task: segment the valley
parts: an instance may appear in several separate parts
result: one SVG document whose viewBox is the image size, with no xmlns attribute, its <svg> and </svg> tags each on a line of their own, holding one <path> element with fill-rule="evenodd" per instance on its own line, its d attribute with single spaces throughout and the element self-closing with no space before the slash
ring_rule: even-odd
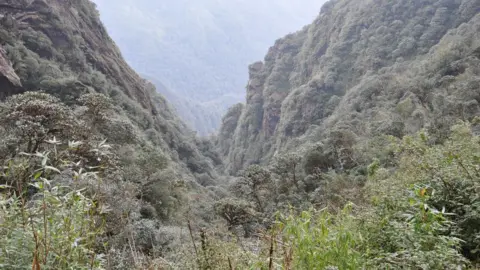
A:
<svg viewBox="0 0 480 270">
<path fill-rule="evenodd" d="M 166 78 L 143 69 L 145 57 L 151 57 L 151 51 L 125 50 L 117 45 L 123 36 L 144 45 L 165 37 L 164 28 L 144 28 L 153 18 L 135 9 L 143 1 L 120 3 L 111 11 L 138 17 L 120 22 L 135 31 L 119 33 L 103 25 L 102 10 L 89 0 L 0 0 L 0 219 L 0 268 L 7 269 L 286 269 L 478 269 L 480 241 L 480 105 L 480 2 L 473 0 L 377 0 L 332 0 L 325 3 L 310 24 L 274 41 L 263 59 L 245 59 L 246 91 L 213 90 L 207 94 L 173 86 Z M 218 102 L 226 106 L 217 134 L 206 137 L 209 131 L 194 130 L 176 101 L 200 117 L 201 106 Z M 170 60 L 157 59 L 155 63 L 181 78 L 193 68 L 206 83 L 206 70 L 172 56 Z M 209 22 L 210 15 L 195 8 L 185 25 L 167 26 L 180 31 L 183 27 L 200 35 L 191 24 Z M 255 8 L 232 0 L 239 13 L 268 10 L 260 0 Z M 308 5 L 295 9 L 286 1 L 277 1 L 279 10 L 301 13 Z M 212 1 L 220 18 L 233 15 L 221 9 L 223 1 Z M 237 59 L 233 56 L 231 69 L 223 68 L 226 73 L 237 73 Z M 227 34 L 251 32 L 227 28 Z M 210 112 L 213 126 L 220 112 Z M 191 97 L 193 104 L 180 99 L 180 94 Z M 188 1 L 178 1 L 178 13 Z M 269 16 L 287 16 L 278 10 Z M 170 9 L 163 1 L 157 9 Z M 264 43 L 265 36 L 250 38 Z M 178 48 L 193 53 L 198 48 Z M 211 37 L 222 38 L 222 30 Z M 142 37 L 127 37 L 130 32 Z"/>
</svg>

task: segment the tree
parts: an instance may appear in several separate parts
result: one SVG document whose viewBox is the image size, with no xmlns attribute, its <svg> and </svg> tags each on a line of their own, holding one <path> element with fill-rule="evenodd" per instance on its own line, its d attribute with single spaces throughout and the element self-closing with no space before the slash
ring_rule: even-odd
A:
<svg viewBox="0 0 480 270">
<path fill-rule="evenodd" d="M 318 143 L 306 151 L 303 164 L 305 172 L 308 174 L 314 174 L 318 171 L 326 172 L 335 167 L 335 162 L 334 155 L 327 151 L 326 146 L 320 143 Z"/>
<path fill-rule="evenodd" d="M 148 185 L 153 175 L 157 172 L 159 172 L 167 168 L 168 164 L 168 160 L 166 156 L 161 152 L 157 150 L 153 149 L 146 149 L 142 152 L 141 152 L 136 162 L 137 167 L 139 168 L 144 179 L 139 180 L 145 184 L 143 185 Z"/>
<path fill-rule="evenodd" d="M 230 198 L 226 198 L 217 202 L 214 207 L 217 214 L 227 221 L 229 230 L 236 226 L 240 225 L 244 225 L 252 221 L 256 215 L 256 213 L 252 206 L 249 202 L 242 200 Z"/>
<path fill-rule="evenodd" d="M 76 120 L 72 111 L 53 96 L 39 92 L 26 92 L 26 93 L 9 97 L 6 101 L 0 108 L 0 124 L 3 128 L 5 132 L 3 140 L 11 151 L 7 154 L 14 156 L 21 152 L 34 153 L 41 150 L 41 146 L 46 142 L 47 138 L 55 137 L 61 140 L 64 138 L 75 139 L 79 137 L 80 125 Z"/>
<path fill-rule="evenodd" d="M 85 121 L 89 122 L 89 126 L 96 127 L 101 124 L 108 120 L 108 113 L 113 109 L 112 101 L 106 96 L 100 93 L 91 93 L 80 96 L 79 102 L 87 108 L 84 114 Z"/>
<path fill-rule="evenodd" d="M 244 184 L 249 188 L 250 191 L 248 195 L 255 200 L 259 210 L 262 212 L 264 211 L 264 205 L 262 201 L 263 193 L 269 193 L 268 188 L 272 188 L 272 179 L 270 171 L 258 165 L 251 165 L 243 172 L 243 176 L 240 182 Z"/>
<path fill-rule="evenodd" d="M 302 158 L 298 154 L 292 153 L 281 155 L 275 158 L 272 168 L 274 173 L 278 174 L 284 181 L 288 182 L 292 182 L 298 190 L 299 188 L 299 184 L 300 178 L 299 180 L 298 172 L 299 166 L 302 160 Z"/>
<path fill-rule="evenodd" d="M 343 171 L 353 168 L 357 164 L 353 157 L 353 148 L 356 142 L 356 136 L 353 132 L 348 129 L 338 129 L 330 132 L 327 139 L 326 145 L 330 146 L 332 150 L 332 154 L 334 155 L 336 162 L 336 169 Z"/>
</svg>

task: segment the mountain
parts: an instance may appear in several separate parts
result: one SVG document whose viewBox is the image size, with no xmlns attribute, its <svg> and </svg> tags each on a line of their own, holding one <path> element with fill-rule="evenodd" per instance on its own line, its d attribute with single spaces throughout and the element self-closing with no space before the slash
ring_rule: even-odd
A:
<svg viewBox="0 0 480 270">
<path fill-rule="evenodd" d="M 231 264 L 247 269 L 252 266 L 251 257 L 256 259 L 255 269 L 478 269 L 480 264 L 480 224 L 478 191 L 480 187 L 480 53 L 480 0 L 331 0 L 325 4 L 312 24 L 275 42 L 263 60 L 250 65 L 246 103 L 232 106 L 224 117 L 215 143 L 223 158 L 226 173 L 238 176 L 228 185 L 231 195 L 218 201 L 215 209 L 233 234 L 243 234 L 246 239 L 231 252 L 221 245 L 205 255 L 206 265 L 213 261 L 219 269 L 228 269 Z M 235 258 L 224 263 L 221 258 Z"/>
<path fill-rule="evenodd" d="M 189 215 L 197 216 L 199 207 L 211 204 L 212 200 L 205 186 L 214 184 L 217 176 L 213 166 L 220 162 L 209 142 L 196 138 L 152 84 L 138 75 L 125 61 L 104 27 L 94 4 L 88 0 L 0 0 L 0 139 L 0 198 L 2 227 L 0 231 L 0 266 L 5 269 L 32 267 L 36 269 L 95 269 L 108 256 L 110 270 L 140 262 L 142 254 L 152 250 L 152 239 L 144 240 L 140 232 L 152 233 L 160 228 L 161 221 L 176 227 L 188 209 Z M 129 243 L 137 246 L 139 254 L 116 252 Z M 20 211 L 28 216 L 21 227 L 17 222 L 22 215 Z M 190 204 L 189 199 L 202 197 L 202 203 Z M 43 207 L 43 218 L 38 215 L 38 207 Z M 43 206 L 37 204 L 39 196 L 43 198 Z M 40 230 L 37 224 L 44 224 Z"/>
<path fill-rule="evenodd" d="M 275 39 L 288 33 L 295 31 L 313 20 L 317 14 L 323 1 L 313 0 L 289 1 L 250 0 L 244 1 L 203 0 L 199 1 L 157 1 L 143 0 L 139 1 L 127 0 L 116 1 L 108 0 L 96 0 L 103 21 L 127 60 L 140 74 L 154 83 L 158 89 L 174 106 L 181 117 L 193 128 L 204 135 L 214 132 L 218 129 L 222 116 L 230 106 L 244 99 L 245 82 L 248 78 L 248 64 L 263 56 Z"/>
<path fill-rule="evenodd" d="M 218 135 L 200 139 L 182 122 L 168 103 L 148 80 L 154 81 L 167 96 L 177 94 L 155 76 L 143 79 L 129 66 L 103 26 L 94 4 L 88 0 L 0 0 L 0 265 L 2 269 L 372 269 L 478 269 L 480 264 L 480 107 L 480 2 L 476 0 L 333 0 L 325 4 L 312 24 L 275 42 L 262 62 L 250 64 L 246 103 L 237 103 L 226 112 Z"/>
<path fill-rule="evenodd" d="M 219 135 L 218 144 L 227 162 L 229 172 L 236 172 L 251 164 L 267 164 L 279 153 L 297 150 L 311 143 L 322 143 L 333 152 L 335 141 L 341 151 L 352 151 L 352 147 L 383 133 L 401 137 L 425 128 L 437 133 L 445 132 L 457 118 L 468 120 L 479 113 L 480 94 L 479 90 L 478 55 L 479 45 L 478 34 L 480 2 L 471 0 L 455 1 L 360 1 L 338 0 L 326 3 L 317 19 L 303 30 L 280 39 L 270 49 L 263 62 L 256 62 L 249 67 L 250 77 L 247 88 L 246 106 L 234 106 L 225 116 Z M 353 165 L 354 161 L 341 153 L 337 153 L 342 162 L 329 165 L 335 168 Z"/>
<path fill-rule="evenodd" d="M 2 36 L 2 67 L 3 81 L 10 82 L 8 86 L 2 88 L 2 96 L 27 91 L 36 91 L 40 89 L 52 94 L 67 102 L 72 102 L 82 93 L 93 91 L 105 94 L 113 100 L 120 113 L 143 132 L 150 131 L 160 138 L 159 145 L 163 150 L 171 153 L 172 160 L 181 161 L 195 157 L 195 146 L 188 145 L 187 141 L 194 143 L 193 133 L 177 116 L 163 97 L 157 94 L 153 85 L 139 76 L 123 59 L 122 55 L 108 34 L 100 20 L 94 4 L 86 0 L 75 3 L 68 1 L 64 3 L 57 1 L 48 2 L 40 0 L 32 1 L 26 0 L 9 2 L 2 6 L 2 22 L 4 26 L 1 30 Z"/>
</svg>

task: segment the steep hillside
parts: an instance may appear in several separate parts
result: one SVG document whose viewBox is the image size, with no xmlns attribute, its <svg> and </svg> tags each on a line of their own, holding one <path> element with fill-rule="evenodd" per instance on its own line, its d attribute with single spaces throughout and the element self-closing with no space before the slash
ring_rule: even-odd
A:
<svg viewBox="0 0 480 270">
<path fill-rule="evenodd" d="M 135 73 L 126 62 L 103 26 L 94 4 L 88 0 L 0 0 L 0 161 L 2 169 L 0 173 L 0 224 L 0 266 L 7 269 L 32 267 L 50 269 L 96 269 L 94 265 L 101 264 L 111 269 L 130 268 L 133 264 L 140 269 L 145 267 L 147 254 L 161 250 L 160 239 L 142 238 L 146 234 L 155 234 L 167 223 L 172 231 L 180 230 L 187 215 L 206 221 L 209 216 L 199 209 L 212 204 L 212 198 L 205 186 L 214 184 L 217 177 L 213 167 L 221 163 L 208 141 L 195 138 L 194 133 L 178 118 L 164 98 L 157 93 L 155 87 Z M 18 223 L 20 217 L 26 217 L 23 213 L 29 213 L 29 220 Z M 136 246 L 135 252 L 125 251 L 128 245 Z M 37 205 L 40 195 L 43 199 L 43 206 Z M 43 211 L 43 217 L 37 216 L 39 211 Z M 41 229 L 37 229 L 37 224 L 44 224 Z M 172 233 L 165 236 L 169 240 Z M 2 207 L 8 204 L 15 207 Z"/>
<path fill-rule="evenodd" d="M 479 50 L 480 2 L 475 0 L 368 1 L 332 0 L 324 5 L 319 17 L 310 25 L 302 30 L 277 41 L 270 49 L 263 62 L 252 64 L 249 69 L 250 79 L 247 88 L 246 107 L 236 106 L 226 116 L 218 138 L 218 144 L 228 163 L 228 170 L 234 173 L 250 164 L 269 163 L 272 157 L 279 153 L 307 148 L 309 143 L 323 143 L 324 150 L 335 154 L 337 158 L 326 166 L 338 169 L 347 169 L 359 163 L 352 156 L 352 149 L 377 135 L 388 134 L 401 137 L 427 127 L 440 142 L 457 118 L 468 120 L 479 113 L 480 89 Z"/>
<path fill-rule="evenodd" d="M 28 1 L 4 1 L 1 7 L 2 17 L 0 61 L 2 65 L 2 96 L 25 91 L 43 90 L 68 103 L 73 103 L 81 94 L 95 91 L 111 97 L 115 104 L 118 113 L 142 133 L 154 135 L 159 139 L 156 143 L 176 161 L 183 161 L 186 167 L 192 168 L 198 166 L 189 163 L 188 159 L 196 158 L 202 160 L 196 148 L 192 133 L 178 118 L 164 99 L 155 92 L 154 86 L 138 76 L 126 63 L 100 21 L 94 5 L 89 1 Z M 199 173 L 209 170 L 197 168 Z"/>
<path fill-rule="evenodd" d="M 224 158 L 227 172 L 238 176 L 229 183 L 230 196 L 215 203 L 215 209 L 232 233 L 244 233 L 246 245 L 231 241 L 237 250 L 217 244 L 209 246 L 216 251 L 201 256 L 207 266 L 214 265 L 218 269 L 228 269 L 232 261 L 224 262 L 219 258 L 236 258 L 233 264 L 248 269 L 254 257 L 256 269 L 476 269 L 480 266 L 480 200 L 478 196 L 480 185 L 480 68 L 480 2 L 476 0 L 332 0 L 324 5 L 318 18 L 310 25 L 277 41 L 262 61 L 250 65 L 246 104 L 238 104 L 230 109 L 222 120 L 222 127 L 217 137 L 217 146 Z"/>
<path fill-rule="evenodd" d="M 273 41 L 279 37 L 294 31 L 311 22 L 317 15 L 323 1 L 306 0 L 290 1 L 272 1 L 268 0 L 252 1 L 222 1 L 216 0 L 182 1 L 177 0 L 163 1 L 143 0 L 139 1 L 127 0 L 95 0 L 99 8 L 103 20 L 112 36 L 122 50 L 128 62 L 143 76 L 154 79 L 158 89 L 174 106 L 179 114 L 190 126 L 204 135 L 217 130 L 219 126 L 221 117 L 231 105 L 244 100 L 245 84 L 248 78 L 246 66 L 250 63 L 263 56 Z"/>
</svg>

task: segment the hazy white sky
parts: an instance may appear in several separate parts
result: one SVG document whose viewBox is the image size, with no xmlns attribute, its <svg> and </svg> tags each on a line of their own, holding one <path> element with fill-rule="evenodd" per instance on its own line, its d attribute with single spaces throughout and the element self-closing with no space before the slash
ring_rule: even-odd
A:
<svg viewBox="0 0 480 270">
<path fill-rule="evenodd" d="M 210 107 L 215 106 L 220 108 L 214 112 L 216 122 L 228 107 L 245 99 L 245 86 L 248 81 L 248 65 L 263 58 L 275 40 L 295 31 L 312 22 L 318 15 L 324 0 L 94 0 L 98 7 L 102 19 L 110 34 L 121 50 L 126 59 L 134 69 L 142 75 L 164 85 L 167 90 L 162 93 L 173 103 L 182 104 L 184 99 L 190 99 L 187 103 Z"/>
</svg>

